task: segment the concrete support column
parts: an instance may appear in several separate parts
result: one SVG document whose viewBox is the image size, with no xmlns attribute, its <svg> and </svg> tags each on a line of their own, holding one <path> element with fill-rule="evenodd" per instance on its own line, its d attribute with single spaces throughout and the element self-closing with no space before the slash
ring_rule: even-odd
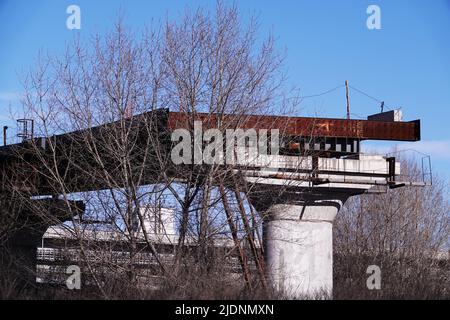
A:
<svg viewBox="0 0 450 320">
<path fill-rule="evenodd" d="M 274 204 L 268 207 L 264 224 L 264 238 L 267 273 L 275 289 L 289 298 L 323 297 L 331 297 L 333 285 L 332 222 L 348 196 L 337 197 L 333 199 L 322 196 L 314 196 L 301 194 L 295 196 L 306 200 L 291 202 L 284 204 Z"/>
</svg>

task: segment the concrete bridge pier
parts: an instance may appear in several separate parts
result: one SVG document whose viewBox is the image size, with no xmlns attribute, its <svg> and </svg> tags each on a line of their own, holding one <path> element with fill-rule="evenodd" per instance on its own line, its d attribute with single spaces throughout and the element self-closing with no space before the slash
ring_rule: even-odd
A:
<svg viewBox="0 0 450 320">
<path fill-rule="evenodd" d="M 340 209 L 345 202 L 355 192 L 333 192 L 319 193 L 315 190 L 314 193 L 302 192 L 288 192 L 277 198 L 277 202 L 266 206 L 264 219 L 263 232 L 267 274 L 275 290 L 287 297 L 292 299 L 299 298 L 326 298 L 332 296 L 333 282 L 333 267 L 332 232 L 333 222 Z"/>
</svg>

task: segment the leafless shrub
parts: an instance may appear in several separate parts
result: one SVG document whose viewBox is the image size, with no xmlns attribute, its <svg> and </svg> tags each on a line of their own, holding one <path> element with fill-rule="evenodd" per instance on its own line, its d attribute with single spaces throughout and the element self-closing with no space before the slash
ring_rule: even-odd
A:
<svg viewBox="0 0 450 320">
<path fill-rule="evenodd" d="M 335 259 L 334 266 L 335 289 L 334 296 L 338 299 L 446 299 L 450 297 L 449 277 L 450 273 L 448 256 L 450 229 L 450 208 L 448 200 L 448 187 L 446 181 L 435 175 L 433 186 L 420 188 L 406 187 L 390 190 L 383 194 L 367 195 L 349 200 L 336 219 L 334 238 Z M 367 290 L 366 281 L 369 275 L 365 273 L 369 265 L 380 266 L 382 274 L 381 290 Z M 402 172 L 411 181 L 420 181 L 421 172 L 415 160 L 411 158 L 402 158 Z"/>
</svg>

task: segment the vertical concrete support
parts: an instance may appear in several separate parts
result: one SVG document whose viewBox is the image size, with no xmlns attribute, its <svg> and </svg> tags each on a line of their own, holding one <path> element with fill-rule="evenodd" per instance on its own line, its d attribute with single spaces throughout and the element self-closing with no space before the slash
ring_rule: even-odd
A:
<svg viewBox="0 0 450 320">
<path fill-rule="evenodd" d="M 267 273 L 275 289 L 287 297 L 293 299 L 297 298 L 316 297 L 324 298 L 332 296 L 333 283 L 332 222 L 348 196 L 343 196 L 338 199 L 326 199 L 322 196 L 311 198 L 313 197 L 302 194 L 295 197 L 300 198 L 307 198 L 302 201 L 289 202 L 289 204 L 275 204 L 270 206 L 266 212 L 267 214 L 264 224 L 264 237 Z"/>
</svg>

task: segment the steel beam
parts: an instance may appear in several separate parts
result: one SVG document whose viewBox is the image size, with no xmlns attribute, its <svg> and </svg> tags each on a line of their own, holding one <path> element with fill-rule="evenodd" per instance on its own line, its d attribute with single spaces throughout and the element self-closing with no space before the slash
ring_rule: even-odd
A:
<svg viewBox="0 0 450 320">
<path fill-rule="evenodd" d="M 272 116 L 250 115 L 222 115 L 201 113 L 193 114 L 170 112 L 168 120 L 168 127 L 169 131 L 181 128 L 189 129 L 194 121 L 202 121 L 204 130 L 211 128 L 232 129 L 239 128 L 244 130 L 253 128 L 257 130 L 268 129 L 279 129 L 281 134 L 285 136 L 312 137 L 332 137 L 353 138 L 363 140 L 420 141 L 420 120 L 408 122 L 390 122 L 325 118 L 299 117 Z"/>
</svg>

